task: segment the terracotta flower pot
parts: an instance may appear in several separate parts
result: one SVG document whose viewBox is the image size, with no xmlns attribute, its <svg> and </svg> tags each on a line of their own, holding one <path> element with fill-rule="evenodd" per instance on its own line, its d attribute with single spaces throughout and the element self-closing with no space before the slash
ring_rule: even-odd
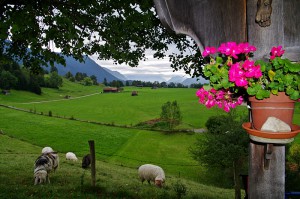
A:
<svg viewBox="0 0 300 199">
<path fill-rule="evenodd" d="M 277 95 L 272 95 L 268 98 L 262 100 L 258 100 L 254 97 L 250 97 L 249 100 L 251 104 L 251 116 L 252 128 L 257 130 L 261 130 L 262 125 L 263 125 L 268 118 L 268 117 L 272 116 L 277 118 L 283 121 L 289 125 L 292 129 L 293 122 L 293 118 L 295 103 L 295 101 L 290 99 L 284 92 L 281 92 Z"/>
</svg>

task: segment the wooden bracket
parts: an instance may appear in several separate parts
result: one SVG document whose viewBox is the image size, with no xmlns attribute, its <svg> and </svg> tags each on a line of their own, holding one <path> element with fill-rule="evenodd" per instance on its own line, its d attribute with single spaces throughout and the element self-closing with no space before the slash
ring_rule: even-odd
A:
<svg viewBox="0 0 300 199">
<path fill-rule="evenodd" d="M 264 158 L 265 156 L 264 161 L 264 169 L 268 170 L 269 168 L 271 157 L 273 149 L 273 144 L 265 144 L 264 147 Z"/>
</svg>

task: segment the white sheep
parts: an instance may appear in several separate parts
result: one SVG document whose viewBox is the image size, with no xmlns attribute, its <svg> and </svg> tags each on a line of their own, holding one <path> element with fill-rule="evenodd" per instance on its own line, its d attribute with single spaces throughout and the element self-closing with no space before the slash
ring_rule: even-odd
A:
<svg viewBox="0 0 300 199">
<path fill-rule="evenodd" d="M 48 147 L 44 147 L 42 150 L 42 154 L 51 153 L 55 151 L 50 147 L 46 146 Z"/>
<path fill-rule="evenodd" d="M 161 187 L 165 181 L 165 174 L 162 168 L 158 166 L 151 164 L 143 164 L 145 165 L 141 165 L 138 169 L 138 173 L 139 177 L 142 182 L 142 183 L 146 180 L 150 185 L 150 181 L 154 182 L 156 186 Z"/>
<path fill-rule="evenodd" d="M 66 153 L 66 159 L 69 160 L 77 161 L 78 159 L 74 153 L 73 152 L 70 152 Z"/>
</svg>

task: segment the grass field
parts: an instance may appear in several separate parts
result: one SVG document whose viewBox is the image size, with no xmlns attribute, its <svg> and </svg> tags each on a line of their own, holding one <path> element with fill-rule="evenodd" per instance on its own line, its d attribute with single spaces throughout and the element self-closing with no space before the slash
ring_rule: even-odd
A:
<svg viewBox="0 0 300 199">
<path fill-rule="evenodd" d="M 90 93 L 79 92 L 84 95 L 95 94 L 87 97 L 78 97 L 79 94 L 71 93 L 70 91 L 74 86 L 70 88 L 66 86 L 63 86 L 64 91 L 61 91 L 47 89 L 43 95 L 38 98 L 33 94 L 25 94 L 21 91 L 17 91 L 8 96 L 0 96 L 0 103 L 30 110 L 35 112 L 47 114 L 51 111 L 54 116 L 58 116 L 70 118 L 71 117 L 84 120 L 97 121 L 108 124 L 124 125 L 131 126 L 142 122 L 160 117 L 161 110 L 161 106 L 168 101 L 177 101 L 180 107 L 182 113 L 183 119 L 182 125 L 178 128 L 203 128 L 208 117 L 217 114 L 221 114 L 224 112 L 218 109 L 208 110 L 203 106 L 199 104 L 195 95 L 196 89 L 184 89 L 180 88 L 170 89 L 155 89 L 147 88 L 125 87 L 124 92 L 118 93 L 100 93 L 103 88 L 93 86 L 93 89 L 89 88 Z M 131 96 L 132 90 L 138 90 L 138 96 Z M 71 98 L 67 100 L 63 97 L 70 94 Z M 238 107 L 241 109 L 247 109 L 244 107 Z M 77 88 L 76 90 L 81 90 Z M 64 92 L 67 94 L 62 94 Z"/>
<path fill-rule="evenodd" d="M 113 164 L 102 161 L 96 161 L 96 186 L 92 188 L 91 183 L 90 171 L 81 169 L 80 162 L 71 162 L 64 159 L 64 153 L 59 153 L 60 159 L 60 165 L 56 172 L 50 174 L 50 178 L 51 184 L 38 186 L 33 186 L 33 162 L 39 156 L 41 148 L 26 142 L 0 134 L 0 170 L 0 198 L 6 199 L 43 198 L 76 198 L 80 199 L 87 198 L 93 199 L 98 198 L 176 198 L 176 192 L 174 188 L 176 184 L 184 185 L 187 189 L 187 194 L 185 198 L 203 198 L 212 199 L 216 198 L 225 199 L 229 199 L 234 197 L 232 189 L 224 189 L 205 185 L 171 175 L 167 175 L 167 180 L 166 185 L 163 189 L 159 189 L 146 183 L 142 184 L 137 178 L 137 169 Z"/>
<path fill-rule="evenodd" d="M 12 190 L 18 187 L 25 197 L 39 198 L 41 191 L 46 191 L 50 198 L 61 198 L 65 192 L 71 193 L 69 198 L 91 198 L 113 196 L 125 198 L 144 198 L 151 193 L 149 198 L 174 198 L 175 193 L 172 186 L 179 179 L 189 187 L 188 198 L 233 198 L 233 190 L 217 188 L 222 187 L 233 188 L 228 180 L 220 172 L 212 173 L 192 159 L 188 150 L 201 135 L 196 133 L 167 133 L 130 128 L 140 122 L 158 118 L 161 111 L 162 104 L 168 101 L 177 100 L 183 116 L 183 123 L 178 129 L 189 129 L 204 128 L 206 120 L 212 115 L 225 114 L 219 109 L 207 109 L 198 103 L 195 95 L 196 89 L 158 89 L 126 87 L 124 92 L 104 94 L 101 86 L 86 87 L 66 81 L 60 90 L 44 89 L 41 96 L 21 91 L 12 91 L 10 95 L 0 95 L 0 104 L 7 105 L 32 111 L 30 112 L 20 111 L 0 106 L 0 130 L 4 133 L 0 135 L 0 148 L 3 152 L 0 156 L 0 170 L 5 171 L 11 168 L 8 173 L 1 172 L 0 189 L 6 187 L 0 196 L 10 196 L 6 198 L 18 198 Z M 33 187 L 33 162 L 44 146 L 50 146 L 59 152 L 62 162 L 60 169 L 54 176 L 50 186 Z M 95 144 L 97 163 L 97 190 L 88 187 L 88 171 L 83 177 L 83 171 L 80 167 L 80 162 L 74 163 L 67 162 L 63 157 L 66 152 L 71 151 L 81 157 L 89 152 L 88 140 L 94 140 Z M 166 189 L 161 190 L 155 189 L 146 185 L 141 188 L 137 178 L 136 167 L 144 163 L 152 163 L 160 165 L 164 168 L 168 180 Z M 300 107 L 298 102 L 296 107 L 294 119 L 295 123 L 300 124 Z M 138 90 L 138 96 L 131 96 L 131 90 Z M 247 111 L 245 106 L 240 106 L 239 111 Z M 100 125 L 92 122 L 99 122 L 109 125 Z M 294 141 L 300 143 L 299 135 Z M 123 125 L 121 129 L 112 125 Z M 66 94 L 72 97 L 69 99 L 65 99 Z M 53 115 L 49 118 L 49 110 Z M 73 120 L 72 117 L 84 121 Z M 63 178 L 67 174 L 67 179 Z M 7 181 L 10 186 L 6 186 Z M 66 188 L 61 188 L 62 184 Z M 26 160 L 22 159 L 26 156 Z"/>
</svg>

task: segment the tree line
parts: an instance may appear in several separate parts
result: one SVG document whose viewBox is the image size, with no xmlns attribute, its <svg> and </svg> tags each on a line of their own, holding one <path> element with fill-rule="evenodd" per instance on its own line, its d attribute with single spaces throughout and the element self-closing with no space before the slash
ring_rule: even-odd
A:
<svg viewBox="0 0 300 199">
<path fill-rule="evenodd" d="M 185 85 L 181 83 L 176 83 L 172 82 L 166 83 L 168 82 L 163 82 L 153 81 L 155 82 L 145 81 L 137 80 L 129 81 L 127 80 L 125 84 L 127 86 L 147 87 L 158 88 L 189 88 L 187 87 L 194 88 L 199 88 L 203 87 L 203 84 L 199 83 L 192 84 L 189 86 Z"/>
<path fill-rule="evenodd" d="M 29 69 L 24 67 L 20 67 L 20 65 L 16 62 L 11 60 L 0 64 L 0 88 L 3 90 L 8 90 L 12 89 L 29 91 L 38 94 L 42 93 L 41 87 L 58 88 L 62 86 L 63 82 L 62 77 L 58 75 L 57 70 L 51 70 L 49 72 L 41 68 L 39 73 L 34 73 Z"/>
</svg>

